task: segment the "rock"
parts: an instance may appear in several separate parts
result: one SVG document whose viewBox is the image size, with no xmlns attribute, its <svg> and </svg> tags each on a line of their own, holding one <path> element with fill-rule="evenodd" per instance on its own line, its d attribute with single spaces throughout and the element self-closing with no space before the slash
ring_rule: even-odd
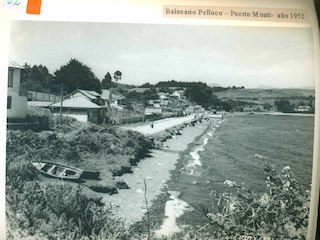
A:
<svg viewBox="0 0 320 240">
<path fill-rule="evenodd" d="M 121 176 L 125 173 L 132 173 L 132 169 L 131 166 L 123 166 L 119 169 L 112 169 L 111 171 L 113 176 Z"/>
<path fill-rule="evenodd" d="M 89 185 L 91 186 L 87 186 L 91 189 L 96 192 L 106 193 L 110 194 L 114 194 L 118 193 L 117 188 L 111 186 L 95 185 Z"/>
<path fill-rule="evenodd" d="M 122 181 L 120 180 L 115 182 L 117 188 L 120 189 L 130 189 L 130 188 L 125 181 Z"/>
</svg>

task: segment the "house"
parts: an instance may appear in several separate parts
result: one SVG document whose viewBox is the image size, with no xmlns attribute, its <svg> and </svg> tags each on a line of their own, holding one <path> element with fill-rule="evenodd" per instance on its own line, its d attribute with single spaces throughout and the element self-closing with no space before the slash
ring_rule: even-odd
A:
<svg viewBox="0 0 320 240">
<path fill-rule="evenodd" d="M 21 75 L 23 69 L 25 69 L 14 61 L 10 59 L 9 61 L 8 78 L 7 112 L 7 117 L 8 121 L 21 120 L 26 118 L 27 112 L 27 96 L 26 91 L 23 91 L 20 87 Z"/>
<path fill-rule="evenodd" d="M 161 100 L 157 99 L 158 100 L 149 100 L 147 101 L 148 105 L 158 108 L 162 107 L 161 106 Z"/>
<path fill-rule="evenodd" d="M 112 92 L 111 95 L 111 104 L 110 104 L 112 108 L 115 108 L 123 110 L 126 107 L 123 104 L 123 102 L 125 98 L 123 95 L 117 92 Z"/>
<path fill-rule="evenodd" d="M 82 97 L 100 106 L 104 106 L 105 104 L 104 100 L 101 98 L 101 94 L 98 93 L 94 91 L 78 89 L 70 93 L 66 96 L 65 95 L 64 99 L 69 99 L 78 97 Z"/>
<path fill-rule="evenodd" d="M 312 110 L 310 106 L 307 105 L 303 106 L 300 105 L 299 107 L 295 109 L 295 111 L 300 112 L 310 112 Z"/>
<path fill-rule="evenodd" d="M 180 99 L 184 94 L 184 90 L 176 90 L 169 96 Z"/>
<path fill-rule="evenodd" d="M 106 89 L 102 89 L 101 98 L 104 102 L 105 104 L 103 105 L 109 108 L 112 101 L 112 95 L 111 91 L 110 91 Z"/>
<path fill-rule="evenodd" d="M 76 96 L 78 97 L 73 97 L 66 99 L 65 98 L 62 102 L 62 107 L 61 105 L 61 101 L 53 104 L 49 106 L 49 107 L 54 115 L 59 115 L 60 113 L 60 109 L 62 109 L 62 115 L 66 117 L 71 117 L 77 119 L 77 121 L 82 122 L 102 123 L 104 119 L 104 115 L 103 108 L 100 106 L 81 96 Z"/>
</svg>

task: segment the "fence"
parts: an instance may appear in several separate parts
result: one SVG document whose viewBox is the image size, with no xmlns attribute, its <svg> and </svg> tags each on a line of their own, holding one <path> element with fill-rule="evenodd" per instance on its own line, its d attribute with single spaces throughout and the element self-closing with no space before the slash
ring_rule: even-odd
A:
<svg viewBox="0 0 320 240">
<path fill-rule="evenodd" d="M 28 100 L 37 101 L 54 102 L 56 102 L 60 101 L 61 98 L 58 96 L 53 94 L 40 92 L 30 91 L 28 91 L 27 94 Z"/>
<path fill-rule="evenodd" d="M 118 124 L 133 123 L 140 122 L 144 121 L 144 114 L 139 112 L 126 109 L 121 109 L 111 108 L 108 114 L 109 118 L 109 120 L 111 123 Z"/>
<path fill-rule="evenodd" d="M 22 120 L 20 119 L 8 119 L 7 124 L 7 129 L 14 130 L 22 130 L 20 131 L 30 130 L 28 129 L 38 132 L 44 130 L 49 130 L 49 121 L 48 117 L 44 116 L 40 117 L 36 116 L 31 116 L 27 118 Z"/>
</svg>

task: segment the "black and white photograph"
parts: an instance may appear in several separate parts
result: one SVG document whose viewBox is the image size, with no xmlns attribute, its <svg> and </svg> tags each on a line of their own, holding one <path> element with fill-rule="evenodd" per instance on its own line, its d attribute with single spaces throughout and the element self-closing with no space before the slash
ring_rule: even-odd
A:
<svg viewBox="0 0 320 240">
<path fill-rule="evenodd" d="M 310 27 L 235 26 L 212 25 L 82 22 L 13 20 L 11 26 L 8 72 L 6 153 L 6 239 L 78 239 L 82 240 L 125 239 L 307 239 L 313 160 L 315 104 L 315 69 L 313 33 Z"/>
</svg>

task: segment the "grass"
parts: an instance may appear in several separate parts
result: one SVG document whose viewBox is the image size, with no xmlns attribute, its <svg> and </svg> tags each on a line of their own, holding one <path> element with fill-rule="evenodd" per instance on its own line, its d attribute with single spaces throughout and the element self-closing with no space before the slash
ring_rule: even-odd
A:
<svg viewBox="0 0 320 240">
<path fill-rule="evenodd" d="M 212 193 L 212 204 L 208 206 L 203 206 L 202 210 L 208 219 L 208 224 L 199 228 L 189 228 L 169 237 L 158 237 L 153 234 L 160 226 L 165 207 L 164 203 L 168 200 L 168 194 L 162 193 L 148 209 L 149 215 L 129 228 L 125 226 L 123 221 L 115 216 L 111 207 L 105 206 L 101 201 L 101 197 L 92 195 L 89 189 L 81 185 L 59 181 L 43 180 L 31 165 L 29 160 L 50 158 L 54 161 L 59 161 L 78 166 L 101 171 L 103 183 L 112 182 L 114 171 L 119 172 L 124 168 L 131 166 L 130 158 L 137 160 L 148 154 L 148 150 L 154 146 L 151 140 L 137 133 L 129 131 L 125 132 L 113 127 L 77 124 L 75 125 L 63 125 L 50 132 L 35 133 L 30 131 L 7 131 L 6 198 L 7 239 L 73 239 L 88 240 L 117 239 L 121 240 L 128 239 L 226 239 L 243 235 L 251 236 L 255 235 L 287 238 L 294 239 L 305 239 L 308 220 L 309 200 L 309 193 L 302 190 L 289 167 L 279 170 L 266 163 L 265 167 L 267 192 L 263 194 L 257 194 L 246 187 L 232 182 L 226 182 L 225 191 L 220 194 Z M 172 129 L 158 136 L 158 140 L 171 134 L 176 129 Z"/>
</svg>

